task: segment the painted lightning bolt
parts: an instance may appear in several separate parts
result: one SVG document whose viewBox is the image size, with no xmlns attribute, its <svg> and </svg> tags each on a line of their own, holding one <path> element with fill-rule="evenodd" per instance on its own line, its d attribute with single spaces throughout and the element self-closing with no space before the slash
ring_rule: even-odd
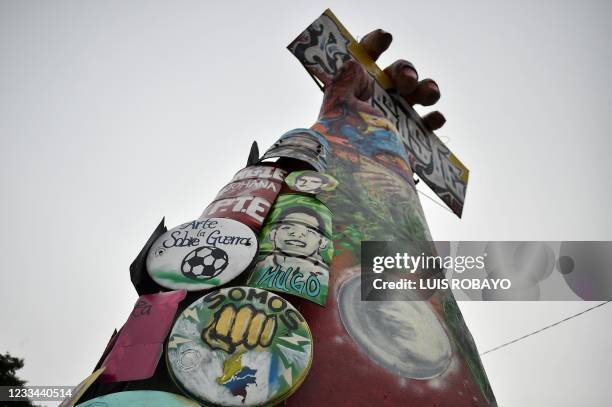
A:
<svg viewBox="0 0 612 407">
<path fill-rule="evenodd" d="M 174 336 L 169 342 L 168 344 L 168 348 L 174 349 L 176 348 L 178 344 L 190 342 L 192 342 L 192 340 L 184 338 L 178 336 Z"/>
<path fill-rule="evenodd" d="M 310 340 L 307 338 L 294 333 L 290 336 L 280 337 L 277 339 L 286 341 L 287 342 L 300 348 L 301 350 L 302 346 L 301 345 L 310 343 Z"/>
<path fill-rule="evenodd" d="M 183 311 L 183 315 L 186 317 L 190 317 L 200 323 L 198 315 L 195 308 L 189 308 Z"/>
<path fill-rule="evenodd" d="M 293 382 L 292 381 L 292 376 L 291 367 L 287 368 L 283 368 L 283 370 L 281 374 L 281 376 L 285 379 L 289 386 L 292 386 Z"/>
</svg>

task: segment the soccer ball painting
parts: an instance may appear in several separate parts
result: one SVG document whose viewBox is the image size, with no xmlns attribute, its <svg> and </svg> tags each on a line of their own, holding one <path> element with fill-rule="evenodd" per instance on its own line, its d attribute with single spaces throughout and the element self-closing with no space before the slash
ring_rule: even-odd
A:
<svg viewBox="0 0 612 407">
<path fill-rule="evenodd" d="M 200 279 L 209 279 L 217 276 L 228 266 L 228 255 L 224 250 L 211 246 L 203 246 L 192 251 L 182 260 L 181 270 L 184 275 L 189 278 Z"/>
<path fill-rule="evenodd" d="M 147 271 L 152 280 L 162 288 L 174 290 L 201 291 L 224 285 L 241 274 L 251 266 L 258 251 L 259 245 L 254 231 L 246 225 L 233 219 L 221 218 L 201 218 L 196 220 L 181 224 L 160 235 L 150 247 L 146 260 Z"/>
</svg>

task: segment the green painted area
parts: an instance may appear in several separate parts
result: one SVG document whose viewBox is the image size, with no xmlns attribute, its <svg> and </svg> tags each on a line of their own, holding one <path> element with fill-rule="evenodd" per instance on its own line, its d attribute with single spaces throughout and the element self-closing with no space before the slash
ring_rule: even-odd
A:
<svg viewBox="0 0 612 407">
<path fill-rule="evenodd" d="M 159 391 L 140 390 L 138 391 L 127 391 L 114 393 L 92 399 L 78 405 L 85 407 L 101 407 L 99 406 L 110 407 L 128 406 L 137 407 L 197 407 L 199 404 L 182 396 L 176 394 Z"/>
<path fill-rule="evenodd" d="M 190 279 L 179 274 L 173 271 L 156 271 L 152 273 L 155 278 L 162 280 L 170 281 L 176 283 L 197 285 L 208 284 L 212 286 L 217 286 L 221 284 L 221 281 L 217 278 L 213 278 L 205 280 L 198 280 Z"/>
<path fill-rule="evenodd" d="M 300 265 L 292 265 L 291 259 L 287 259 L 282 265 L 276 265 L 268 263 L 264 257 L 256 266 L 249 278 L 248 285 L 268 290 L 285 293 L 304 298 L 323 306 L 325 305 L 328 292 L 329 270 L 322 267 L 317 267 L 311 264 L 311 271 L 304 271 Z"/>
</svg>

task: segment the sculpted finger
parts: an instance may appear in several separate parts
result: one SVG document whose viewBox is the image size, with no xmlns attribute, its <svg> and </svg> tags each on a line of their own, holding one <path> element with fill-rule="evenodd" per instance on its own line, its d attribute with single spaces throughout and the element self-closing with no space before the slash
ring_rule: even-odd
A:
<svg viewBox="0 0 612 407">
<path fill-rule="evenodd" d="M 236 314 L 235 308 L 232 305 L 228 304 L 221 311 L 217 322 L 215 328 L 215 332 L 216 336 L 221 337 L 225 337 L 229 336 L 230 331 L 233 325 Z"/>
<path fill-rule="evenodd" d="M 416 87 L 413 92 L 407 95 L 403 95 L 406 101 L 411 105 L 419 104 L 425 106 L 429 106 L 435 104 L 439 100 L 440 96 L 440 91 L 438 86 L 436 82 L 432 79 L 427 78 L 420 81 Z"/>
<path fill-rule="evenodd" d="M 230 352 L 231 345 L 225 341 L 225 339 L 219 337 L 216 331 L 217 325 L 216 321 L 213 319 L 208 327 L 203 331 L 201 335 L 204 342 L 208 344 L 211 348 L 216 349 L 221 349 L 227 352 Z"/>
<path fill-rule="evenodd" d="M 394 82 L 397 93 L 403 96 L 408 95 L 414 91 L 418 83 L 418 74 L 412 63 L 405 60 L 398 60 L 385 69 L 384 71 L 391 79 Z"/>
<path fill-rule="evenodd" d="M 266 315 L 263 313 L 258 313 L 251 319 L 251 324 L 248 331 L 246 343 L 249 348 L 252 348 L 256 346 L 258 342 L 266 320 Z"/>
<path fill-rule="evenodd" d="M 231 334 L 231 338 L 232 344 L 236 345 L 236 346 L 242 343 L 245 337 L 250 323 L 254 313 L 252 309 L 245 306 L 238 311 L 235 318 L 234 324 L 232 328 Z"/>
<path fill-rule="evenodd" d="M 446 119 L 442 113 L 438 111 L 434 111 L 427 114 L 423 117 L 423 121 L 427 129 L 431 131 L 435 131 L 442 127 L 446 123 Z"/>
<path fill-rule="evenodd" d="M 264 347 L 269 346 L 274 335 L 276 327 L 276 317 L 268 317 L 264 324 L 263 330 L 261 334 L 259 343 Z"/>
<path fill-rule="evenodd" d="M 332 109 L 345 102 L 357 99 L 364 101 L 368 100 L 373 94 L 374 88 L 373 80 L 362 65 L 353 60 L 349 60 L 342 66 L 329 85 L 325 87 L 324 101 L 321 113 L 323 115 L 330 109 Z"/>
<path fill-rule="evenodd" d="M 205 331 L 202 335 L 203 340 L 213 349 L 220 349 L 230 353 L 232 346 L 223 340 L 213 337 L 213 330 L 209 328 L 209 329 Z"/>
<path fill-rule="evenodd" d="M 384 51 L 388 49 L 392 41 L 392 35 L 389 33 L 381 29 L 377 29 L 367 34 L 360 40 L 360 44 L 363 48 L 366 53 L 375 61 L 377 60 Z"/>
</svg>

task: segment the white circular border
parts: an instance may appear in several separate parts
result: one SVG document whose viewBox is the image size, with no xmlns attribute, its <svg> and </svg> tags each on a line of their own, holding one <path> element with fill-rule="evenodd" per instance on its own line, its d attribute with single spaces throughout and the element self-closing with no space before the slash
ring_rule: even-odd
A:
<svg viewBox="0 0 612 407">
<path fill-rule="evenodd" d="M 218 287 L 227 283 L 241 274 L 252 264 L 258 252 L 258 240 L 256 234 L 246 225 L 233 219 L 223 218 L 208 218 L 186 222 L 167 231 L 154 242 L 147 255 L 146 262 L 147 272 L 156 283 L 165 288 L 172 289 L 184 289 L 188 291 L 198 291 Z M 228 258 L 228 263 L 225 269 L 215 278 L 221 281 L 215 285 L 208 279 L 199 280 L 190 278 L 182 274 L 181 268 L 183 259 L 192 251 L 205 246 L 214 246 L 226 251 Z M 222 245 L 209 243 L 210 233 L 215 230 L 221 230 L 220 236 L 239 236 L 250 239 L 251 245 Z M 183 238 L 187 231 L 187 238 L 198 238 L 199 242 L 195 245 L 167 247 L 164 243 L 171 239 L 176 243 L 177 239 L 173 239 L 173 233 L 178 232 L 175 238 Z M 194 229 L 187 226 L 195 222 L 216 222 L 218 226 L 208 232 L 208 229 L 200 228 Z M 158 276 L 160 272 L 173 273 L 179 281 L 174 281 Z M 197 235 L 205 231 L 204 236 Z"/>
</svg>

